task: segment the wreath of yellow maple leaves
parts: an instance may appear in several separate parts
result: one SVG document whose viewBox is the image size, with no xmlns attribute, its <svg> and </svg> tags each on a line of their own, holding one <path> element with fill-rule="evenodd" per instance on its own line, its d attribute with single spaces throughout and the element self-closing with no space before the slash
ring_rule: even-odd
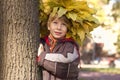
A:
<svg viewBox="0 0 120 80">
<path fill-rule="evenodd" d="M 72 27 L 70 27 L 69 31 L 66 36 L 68 37 L 72 37 L 75 40 L 80 44 L 82 43 L 86 36 L 90 36 L 90 32 L 99 25 L 99 24 L 98 20 L 93 16 L 96 14 L 96 10 L 92 8 L 89 7 L 86 1 L 70 0 L 40 0 L 40 9 L 39 7 L 40 11 L 40 30 L 41 34 L 40 35 L 41 37 L 46 35 L 48 34 L 47 27 L 47 22 L 49 15 L 55 16 L 54 15 L 57 13 L 59 17 L 63 16 L 64 15 L 69 19 L 71 19 L 72 23 Z"/>
</svg>

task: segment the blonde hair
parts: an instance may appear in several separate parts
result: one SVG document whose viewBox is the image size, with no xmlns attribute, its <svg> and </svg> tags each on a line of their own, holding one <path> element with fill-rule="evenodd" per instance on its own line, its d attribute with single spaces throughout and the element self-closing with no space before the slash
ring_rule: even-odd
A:
<svg viewBox="0 0 120 80">
<path fill-rule="evenodd" d="M 67 22 L 68 26 L 67 27 L 71 26 L 72 24 L 70 20 L 65 16 L 64 15 L 60 17 L 58 17 L 57 13 L 55 16 L 51 16 L 51 14 L 48 19 L 47 26 L 49 26 L 49 25 L 54 19 L 59 18 L 63 20 L 63 22 L 64 20 L 66 24 Z"/>
</svg>

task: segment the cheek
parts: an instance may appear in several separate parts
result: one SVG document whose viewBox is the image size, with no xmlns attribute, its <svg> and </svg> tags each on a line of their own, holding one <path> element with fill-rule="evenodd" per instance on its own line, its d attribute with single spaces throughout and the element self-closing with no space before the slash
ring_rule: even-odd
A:
<svg viewBox="0 0 120 80">
<path fill-rule="evenodd" d="M 67 33 L 67 29 L 64 29 L 64 33 L 66 34 Z"/>
<path fill-rule="evenodd" d="M 49 31 L 50 29 L 49 25 L 48 27 L 47 27 Z"/>
<path fill-rule="evenodd" d="M 64 30 L 65 30 L 66 33 L 68 30 L 66 26 Z"/>
<path fill-rule="evenodd" d="M 67 33 L 67 29 L 66 32 L 64 33 Z"/>
<path fill-rule="evenodd" d="M 47 30 L 51 30 L 51 28 L 52 24 L 49 24 L 47 28 L 49 29 Z"/>
</svg>

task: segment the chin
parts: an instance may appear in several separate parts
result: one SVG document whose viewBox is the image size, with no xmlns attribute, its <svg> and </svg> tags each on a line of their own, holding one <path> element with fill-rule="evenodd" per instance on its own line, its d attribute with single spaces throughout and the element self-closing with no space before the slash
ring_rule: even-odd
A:
<svg viewBox="0 0 120 80">
<path fill-rule="evenodd" d="M 57 36 L 53 38 L 59 39 L 63 39 L 65 37 L 60 37 Z"/>
<path fill-rule="evenodd" d="M 61 37 L 55 37 L 55 39 L 61 39 Z"/>
</svg>

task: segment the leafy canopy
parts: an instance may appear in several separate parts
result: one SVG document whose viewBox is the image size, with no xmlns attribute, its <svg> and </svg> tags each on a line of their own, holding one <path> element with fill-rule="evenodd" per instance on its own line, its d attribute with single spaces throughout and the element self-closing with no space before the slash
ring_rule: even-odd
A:
<svg viewBox="0 0 120 80">
<path fill-rule="evenodd" d="M 71 20 L 72 24 L 72 26 L 68 27 L 69 31 L 66 36 L 68 37 L 72 37 L 75 40 L 80 44 L 82 44 L 82 43 L 86 36 L 90 36 L 90 32 L 95 28 L 97 27 L 99 23 L 97 19 L 94 16 L 94 15 L 96 12 L 96 10 L 92 8 L 89 7 L 87 3 L 88 2 L 83 1 L 73 0 L 40 0 L 40 20 L 41 30 L 40 28 L 41 32 L 41 36 L 44 36 L 48 34 L 47 27 L 46 28 L 48 17 L 49 15 L 53 16 L 57 13 L 59 17 L 63 16 L 64 15 L 69 19 Z"/>
</svg>

